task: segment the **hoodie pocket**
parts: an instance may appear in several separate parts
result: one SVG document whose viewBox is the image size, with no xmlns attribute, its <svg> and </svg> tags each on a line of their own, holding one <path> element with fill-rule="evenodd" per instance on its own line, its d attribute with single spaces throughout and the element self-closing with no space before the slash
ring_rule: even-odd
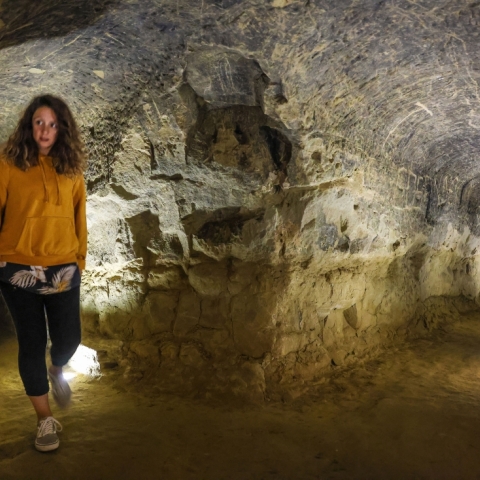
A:
<svg viewBox="0 0 480 480">
<path fill-rule="evenodd" d="M 27 256 L 37 256 L 41 257 L 48 256 L 56 256 L 65 255 L 76 252 L 78 245 L 78 240 L 75 233 L 73 222 L 70 218 L 62 217 L 33 217 L 27 218 L 15 250 L 19 254 Z"/>
</svg>

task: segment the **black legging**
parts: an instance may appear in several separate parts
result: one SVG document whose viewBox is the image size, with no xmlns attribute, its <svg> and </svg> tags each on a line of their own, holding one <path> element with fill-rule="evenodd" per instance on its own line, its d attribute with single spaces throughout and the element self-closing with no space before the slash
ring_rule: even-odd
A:
<svg viewBox="0 0 480 480">
<path fill-rule="evenodd" d="M 20 375 L 28 396 L 39 396 L 48 393 L 49 388 L 45 355 L 47 342 L 47 320 L 51 344 L 50 354 L 53 365 L 61 367 L 67 363 L 76 351 L 81 339 L 80 314 L 80 286 L 68 291 L 49 295 L 35 294 L 13 286 L 5 282 L 0 282 L 0 289 L 11 314 L 15 326 L 19 347 L 18 363 Z"/>
</svg>

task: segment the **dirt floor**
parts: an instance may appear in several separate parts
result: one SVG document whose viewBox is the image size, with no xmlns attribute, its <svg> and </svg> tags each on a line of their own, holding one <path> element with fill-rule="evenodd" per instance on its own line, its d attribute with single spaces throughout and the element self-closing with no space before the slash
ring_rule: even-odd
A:
<svg viewBox="0 0 480 480">
<path fill-rule="evenodd" d="M 22 394 L 16 369 L 16 345 L 14 339 L 4 340 L 0 347 L 0 479 L 64 480 L 75 479 L 182 479 L 228 480 L 241 479 L 480 479 L 480 317 L 478 313 L 434 333 L 427 339 L 414 340 L 401 347 L 396 347 L 354 368 L 337 372 L 319 391 L 288 405 L 243 406 L 213 405 L 166 396 L 153 398 L 127 393 L 116 387 L 111 375 L 93 381 L 80 376 L 71 381 L 76 401 L 68 411 L 57 411 L 56 415 L 63 425 L 60 449 L 51 453 L 38 453 L 33 446 L 35 423 L 27 398 Z"/>
</svg>

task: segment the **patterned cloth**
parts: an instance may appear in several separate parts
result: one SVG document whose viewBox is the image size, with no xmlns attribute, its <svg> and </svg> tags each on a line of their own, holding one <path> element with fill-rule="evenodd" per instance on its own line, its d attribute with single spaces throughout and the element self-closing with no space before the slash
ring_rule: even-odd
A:
<svg viewBox="0 0 480 480">
<path fill-rule="evenodd" d="M 6 262 L 0 262 L 0 281 L 9 283 L 12 285 L 37 294 L 52 294 L 64 292 L 76 287 L 80 286 L 81 280 L 80 272 L 77 263 L 71 263 L 47 267 L 37 266 L 29 266 Z"/>
</svg>

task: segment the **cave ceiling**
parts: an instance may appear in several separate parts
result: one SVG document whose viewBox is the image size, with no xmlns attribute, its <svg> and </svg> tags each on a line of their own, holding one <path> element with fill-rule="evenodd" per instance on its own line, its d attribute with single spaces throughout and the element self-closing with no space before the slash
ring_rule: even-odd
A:
<svg viewBox="0 0 480 480">
<path fill-rule="evenodd" d="M 240 105 L 268 110 L 267 100 L 274 105 L 265 128 L 280 130 L 298 151 L 305 139 L 315 137 L 365 159 L 372 159 L 378 171 L 393 165 L 425 179 L 443 200 L 435 199 L 429 214 L 440 216 L 439 204 L 451 203 L 454 212 L 466 202 L 469 214 L 475 211 L 480 198 L 480 165 L 477 160 L 480 147 L 479 37 L 480 3 L 462 0 L 329 0 L 204 0 L 200 1 L 178 0 L 79 0 L 62 2 L 15 0 L 0 0 L 0 141 L 5 141 L 21 109 L 33 95 L 48 91 L 65 97 L 79 118 L 90 154 L 89 186 L 92 190 L 111 180 L 109 159 L 121 146 L 122 133 L 136 117 L 148 135 L 148 117 L 156 114 L 142 107 L 150 100 L 161 112 L 170 111 L 185 119 L 179 110 L 188 108 L 188 100 L 179 108 L 178 93 L 187 81 L 192 95 L 204 99 L 212 109 Z M 230 70 L 222 75 L 232 83 L 205 82 L 201 78 L 214 77 L 219 64 Z M 189 123 L 177 123 L 188 133 Z"/>
</svg>

